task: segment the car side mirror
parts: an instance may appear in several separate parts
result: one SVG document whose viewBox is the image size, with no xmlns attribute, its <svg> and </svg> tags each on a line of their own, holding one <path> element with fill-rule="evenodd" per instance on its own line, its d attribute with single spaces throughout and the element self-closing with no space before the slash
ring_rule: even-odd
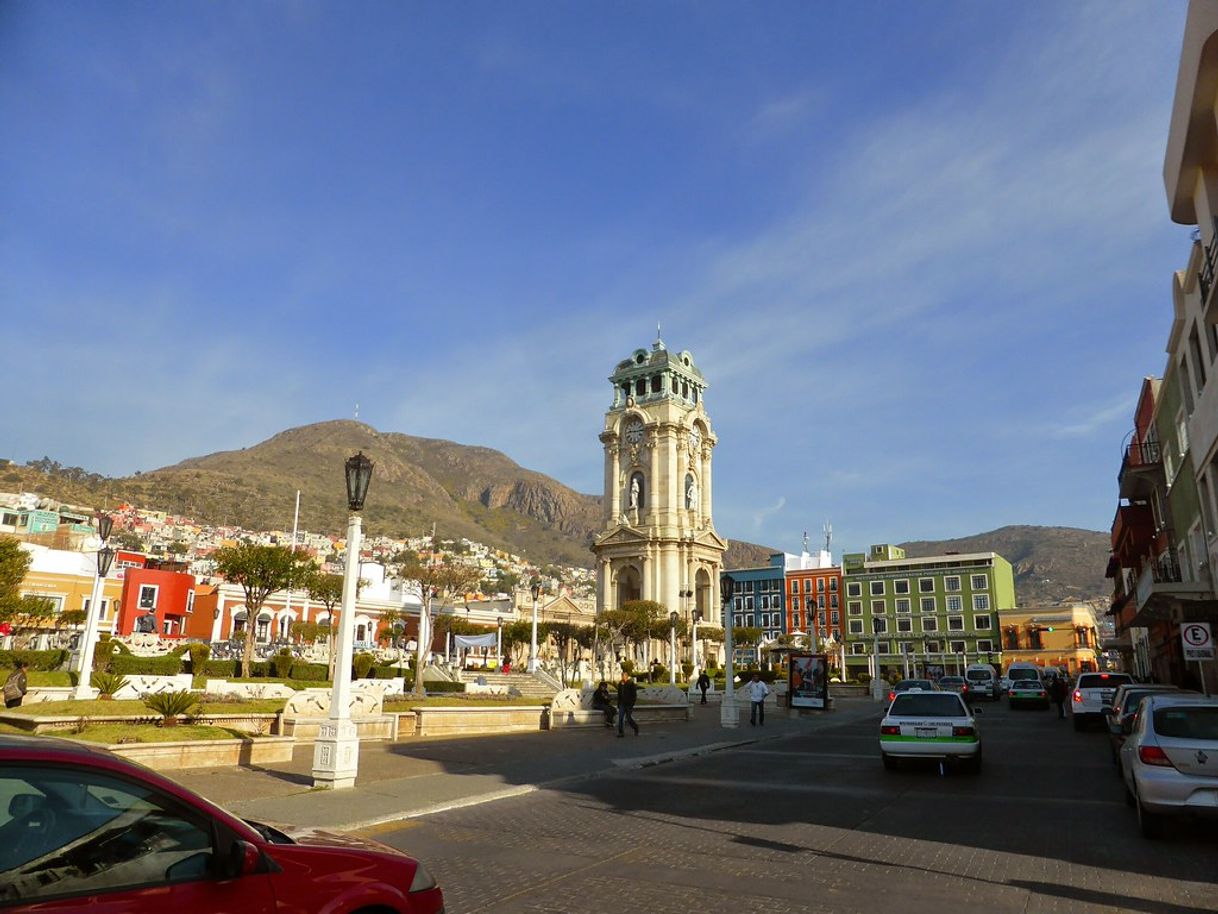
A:
<svg viewBox="0 0 1218 914">
<path fill-rule="evenodd" d="M 225 878 L 238 878 L 259 872 L 262 868 L 263 859 L 261 851 L 253 844 L 243 840 L 235 840 L 231 846 L 225 873 Z"/>
</svg>

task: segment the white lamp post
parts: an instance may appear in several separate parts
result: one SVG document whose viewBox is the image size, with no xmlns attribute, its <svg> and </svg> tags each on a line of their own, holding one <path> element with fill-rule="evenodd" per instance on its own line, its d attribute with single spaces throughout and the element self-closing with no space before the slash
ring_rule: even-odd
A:
<svg viewBox="0 0 1218 914">
<path fill-rule="evenodd" d="M 315 788 L 348 788 L 354 786 L 358 766 L 359 744 L 356 728 L 350 717 L 351 679 L 355 607 L 359 574 L 359 559 L 362 529 L 360 512 L 363 508 L 373 469 L 373 463 L 361 452 L 345 461 L 348 501 L 350 510 L 335 671 L 329 719 L 321 724 L 315 747 L 312 773 Z"/>
<path fill-rule="evenodd" d="M 670 684 L 675 686 L 677 681 L 676 676 L 676 627 L 679 616 L 675 610 L 670 613 Z"/>
<path fill-rule="evenodd" d="M 101 602 L 105 579 L 110 569 L 115 555 L 114 551 L 105 545 L 113 528 L 113 519 L 108 515 L 98 515 L 98 535 L 102 543 L 96 555 L 96 573 L 91 594 L 83 639 L 80 650 L 80 662 L 77 685 L 72 697 L 79 699 L 87 699 L 91 697 L 90 680 L 95 646 L 101 615 Z"/>
<path fill-rule="evenodd" d="M 536 672 L 538 665 L 537 631 L 538 625 L 538 601 L 541 590 L 540 585 L 535 583 L 531 586 L 532 604 L 532 624 L 531 629 L 530 652 L 527 664 L 527 672 L 532 673 Z"/>
<path fill-rule="evenodd" d="M 701 671 L 698 650 L 697 630 L 699 622 L 701 618 L 701 612 L 696 609 L 691 612 L 692 625 L 691 632 L 691 649 L 693 668 L 693 676 L 697 677 Z"/>
<path fill-rule="evenodd" d="M 501 671 L 502 669 L 503 658 L 502 647 L 502 637 L 503 617 L 498 615 L 496 622 L 497 622 L 497 662 Z"/>
<path fill-rule="evenodd" d="M 739 716 L 734 695 L 734 660 L 732 595 L 735 581 L 729 576 L 724 576 L 721 586 L 723 602 L 723 621 L 725 637 L 726 660 L 725 665 L 725 689 L 721 703 L 721 727 L 732 729 L 739 727 Z"/>
</svg>

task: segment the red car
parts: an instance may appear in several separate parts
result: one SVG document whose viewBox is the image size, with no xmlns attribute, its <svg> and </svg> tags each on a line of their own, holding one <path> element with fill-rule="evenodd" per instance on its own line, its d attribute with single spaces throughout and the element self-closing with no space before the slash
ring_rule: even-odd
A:
<svg viewBox="0 0 1218 914">
<path fill-rule="evenodd" d="M 421 862 L 374 841 L 313 830 L 280 828 L 244 821 L 149 769 L 97 747 L 55 738 L 0 735 L 0 910 L 121 914 L 316 914 L 444 914 L 443 894 Z"/>
</svg>

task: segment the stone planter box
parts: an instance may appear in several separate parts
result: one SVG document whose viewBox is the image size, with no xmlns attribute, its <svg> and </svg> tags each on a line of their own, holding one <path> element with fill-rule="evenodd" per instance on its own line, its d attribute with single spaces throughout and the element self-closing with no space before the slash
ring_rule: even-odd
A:
<svg viewBox="0 0 1218 914">
<path fill-rule="evenodd" d="M 538 731 L 546 728 L 549 714 L 548 705 L 535 704 L 504 707 L 421 707 L 414 710 L 415 723 L 414 734 L 421 736 L 458 736 L 497 733 Z"/>
<path fill-rule="evenodd" d="M 179 723 L 194 723 L 226 727 L 254 734 L 276 732 L 279 715 L 274 713 L 226 714 L 204 714 L 197 717 L 178 715 Z M 60 733 L 73 730 L 79 724 L 80 718 L 69 716 L 36 716 L 0 713 L 0 721 L 38 735 Z M 88 724 L 155 724 L 161 721 L 161 715 L 151 712 L 146 714 L 110 715 L 89 715 L 84 718 Z"/>
<path fill-rule="evenodd" d="M 266 737 L 254 739 L 203 740 L 174 742 L 114 744 L 106 747 L 111 751 L 156 770 L 165 771 L 204 767 L 223 767 L 291 762 L 295 740 L 287 737 Z"/>
<path fill-rule="evenodd" d="M 24 697 L 22 707 L 37 703 L 72 700 L 75 696 L 75 687 L 34 686 L 29 689 Z M 89 691 L 89 699 L 96 699 L 99 691 L 93 686 Z"/>
<path fill-rule="evenodd" d="M 584 727 L 602 727 L 604 723 L 604 713 L 598 710 L 590 710 L 582 709 L 552 709 L 550 723 L 550 729 Z M 640 723 L 663 723 L 689 720 L 690 712 L 688 703 L 679 705 L 636 705 L 633 711 L 633 718 Z"/>
<path fill-rule="evenodd" d="M 376 717 L 357 717 L 350 718 L 356 727 L 357 736 L 361 740 L 393 740 L 397 738 L 397 729 L 398 721 L 395 715 L 390 714 Z M 301 741 L 316 741 L 321 726 L 329 718 L 313 717 L 305 717 L 289 718 L 285 716 L 280 721 L 278 731 L 281 735 L 291 737 Z"/>
</svg>

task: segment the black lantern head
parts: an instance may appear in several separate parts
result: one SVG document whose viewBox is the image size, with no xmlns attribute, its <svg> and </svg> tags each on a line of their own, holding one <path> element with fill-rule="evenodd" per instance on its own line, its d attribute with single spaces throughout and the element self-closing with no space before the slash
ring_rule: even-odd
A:
<svg viewBox="0 0 1218 914">
<path fill-rule="evenodd" d="M 359 452 L 356 456 L 349 457 L 345 463 L 346 483 L 349 507 L 351 511 L 356 512 L 361 511 L 364 505 L 374 465 L 368 457 Z"/>
<path fill-rule="evenodd" d="M 103 547 L 97 554 L 97 563 L 98 573 L 100 577 L 106 577 L 112 565 L 115 555 L 114 550 L 109 547 Z"/>
<path fill-rule="evenodd" d="M 531 591 L 533 601 L 537 601 L 541 592 L 541 585 L 536 583 L 531 586 Z"/>
<path fill-rule="evenodd" d="M 113 518 L 107 514 L 97 514 L 97 525 L 98 535 L 104 544 L 107 541 L 113 529 Z"/>
<path fill-rule="evenodd" d="M 694 622 L 699 622 L 702 618 L 702 611 L 695 609 L 691 612 L 691 616 Z"/>
<path fill-rule="evenodd" d="M 670 614 L 670 620 L 671 626 L 675 628 L 679 617 L 677 611 L 671 611 Z"/>
<path fill-rule="evenodd" d="M 502 627 L 504 621 L 502 616 L 498 616 L 496 622 L 497 620 L 497 626 Z"/>
<path fill-rule="evenodd" d="M 734 589 L 734 579 L 730 576 L 725 575 L 722 580 L 721 585 L 721 591 L 724 602 L 732 597 Z"/>
</svg>

